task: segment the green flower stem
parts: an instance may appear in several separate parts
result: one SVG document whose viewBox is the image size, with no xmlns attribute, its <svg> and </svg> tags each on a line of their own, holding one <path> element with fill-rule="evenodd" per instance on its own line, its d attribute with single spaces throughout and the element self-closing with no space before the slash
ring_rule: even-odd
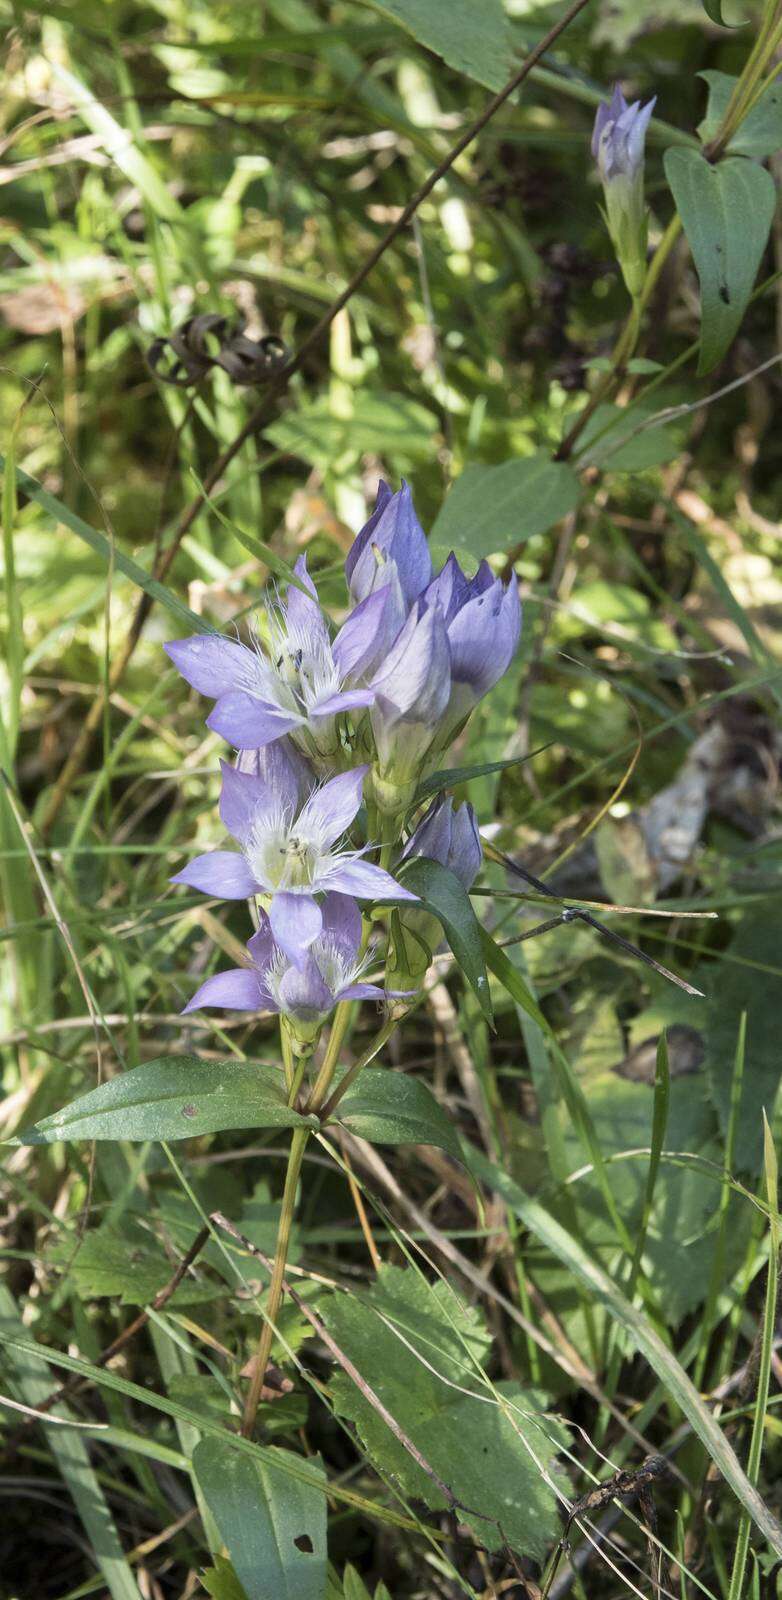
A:
<svg viewBox="0 0 782 1600">
<path fill-rule="evenodd" d="M 777 0 L 771 0 L 753 46 L 727 105 L 720 129 L 704 152 L 711 161 L 718 159 L 754 104 L 758 89 L 762 90 L 761 79 L 782 38 L 782 18 Z"/>
<path fill-rule="evenodd" d="M 307 1105 L 307 1112 L 318 1112 L 327 1094 L 338 1062 L 339 1056 L 352 1013 L 353 1001 L 342 1001 L 337 1005 L 326 1052 Z"/>
<path fill-rule="evenodd" d="M 283 1286 L 299 1179 L 304 1152 L 310 1135 L 310 1130 L 297 1128 L 293 1133 L 286 1171 L 285 1183 L 272 1272 L 264 1321 L 259 1339 L 252 1378 L 245 1405 L 241 1429 L 242 1437 L 252 1437 L 259 1402 L 264 1382 L 277 1320 L 283 1297 Z"/>
<path fill-rule="evenodd" d="M 294 1071 L 288 1094 L 288 1105 L 294 1108 L 311 1056 L 311 1052 L 301 1055 Z"/>
<path fill-rule="evenodd" d="M 401 1017 L 389 1017 L 368 1047 L 347 1072 L 319 1111 L 321 1120 L 326 1121 L 333 1113 L 338 1103 L 364 1068 L 371 1062 L 399 1025 Z M 312 1104 L 309 1109 L 316 1109 Z"/>
<path fill-rule="evenodd" d="M 292 1045 L 290 1036 L 282 1018 L 280 1018 L 280 1035 L 281 1049 L 285 1078 L 286 1089 L 289 1095 L 294 1081 L 294 1067 Z"/>
</svg>

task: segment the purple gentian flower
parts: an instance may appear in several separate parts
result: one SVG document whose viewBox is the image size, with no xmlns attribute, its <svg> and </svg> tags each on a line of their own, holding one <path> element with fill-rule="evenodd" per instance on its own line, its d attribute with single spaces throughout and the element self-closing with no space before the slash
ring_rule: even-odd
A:
<svg viewBox="0 0 782 1600">
<path fill-rule="evenodd" d="M 193 859 L 172 881 L 186 884 L 222 899 L 244 899 L 256 896 L 270 897 L 269 918 L 275 941 L 296 967 L 304 967 L 309 949 L 322 932 L 323 915 L 315 896 L 330 891 L 363 899 L 415 900 L 386 870 L 363 859 L 364 851 L 338 849 L 337 844 L 355 818 L 361 804 L 365 766 L 339 775 L 313 790 L 302 805 L 295 773 L 282 770 L 273 789 L 262 777 L 239 771 L 224 762 L 220 810 L 222 821 L 241 846 L 241 852 L 217 850 Z"/>
<path fill-rule="evenodd" d="M 647 216 L 644 193 L 644 160 L 646 131 L 656 102 L 656 97 L 642 106 L 639 100 L 628 105 L 618 84 L 609 103 L 602 103 L 598 108 L 593 129 L 592 153 L 598 165 L 606 203 L 606 221 L 629 292 L 634 296 L 640 294 L 646 276 Z"/>
<path fill-rule="evenodd" d="M 444 620 L 438 607 L 425 608 L 417 601 L 385 660 L 373 679 L 374 701 L 371 719 L 382 780 L 397 785 L 406 785 L 416 777 L 434 740 L 440 721 L 448 705 L 451 689 L 450 660 Z"/>
<path fill-rule="evenodd" d="M 466 802 L 454 809 L 452 797 L 435 799 L 403 848 L 401 860 L 407 860 L 416 857 L 425 857 L 449 868 L 460 881 L 466 890 L 470 889 L 482 865 L 483 853 L 475 812 L 470 804 Z"/>
<path fill-rule="evenodd" d="M 518 645 L 521 625 L 520 602 L 515 578 L 505 586 L 484 560 L 473 579 L 467 579 L 454 554 L 414 604 L 407 621 L 370 684 L 375 696 L 370 716 L 376 744 L 381 782 L 403 785 L 414 779 L 428 753 L 448 745 L 471 711 L 506 671 Z"/>
<path fill-rule="evenodd" d="M 414 510 L 410 488 L 404 480 L 399 491 L 392 493 L 388 485 L 380 480 L 374 512 L 356 537 L 346 559 L 345 569 L 351 594 L 355 602 L 362 602 L 393 579 L 397 582 L 406 613 L 431 579 L 432 564 L 426 537 Z"/>
<path fill-rule="evenodd" d="M 443 733 L 437 744 L 449 743 L 465 718 L 506 672 L 518 646 L 521 630 L 521 608 L 516 578 L 512 577 L 506 586 L 483 559 L 473 579 L 467 579 L 453 552 L 441 571 L 424 592 L 423 604 L 438 607 L 443 616 L 449 649 L 451 688 Z"/>
<path fill-rule="evenodd" d="M 185 1014 L 208 1006 L 222 1009 L 278 1012 L 290 1018 L 299 1033 L 312 1038 L 340 1000 L 385 999 L 385 991 L 377 985 L 359 981 L 367 959 L 359 955 L 362 927 L 361 913 L 355 901 L 339 893 L 328 892 L 323 900 L 321 932 L 309 948 L 303 966 L 292 964 L 287 954 L 276 944 L 268 916 L 262 912 L 259 928 L 246 946 L 253 962 L 251 968 L 233 968 L 208 978 L 184 1008 Z"/>
<path fill-rule="evenodd" d="M 263 781 L 269 788 L 288 797 L 294 795 L 297 806 L 302 806 L 317 784 L 316 773 L 288 736 L 283 737 L 258 749 L 242 750 L 237 753 L 235 766 L 238 771 L 250 774 Z"/>
<path fill-rule="evenodd" d="M 286 603 L 269 614 L 269 641 L 265 652 L 257 641 L 252 648 L 224 638 L 202 635 L 168 643 L 164 649 L 190 685 L 217 701 L 206 724 L 239 750 L 262 748 L 287 733 L 313 759 L 336 753 L 339 743 L 334 721 L 340 713 L 366 708 L 374 700 L 371 689 L 354 687 L 374 646 L 386 602 L 384 595 L 372 594 L 351 615 L 333 644 L 306 567 L 306 557 L 300 556 L 293 571 L 311 593 L 290 586 Z"/>
</svg>

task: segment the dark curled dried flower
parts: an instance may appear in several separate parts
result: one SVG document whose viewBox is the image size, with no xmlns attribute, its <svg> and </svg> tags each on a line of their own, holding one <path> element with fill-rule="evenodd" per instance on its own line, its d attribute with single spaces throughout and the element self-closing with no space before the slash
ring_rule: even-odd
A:
<svg viewBox="0 0 782 1600">
<path fill-rule="evenodd" d="M 221 367 L 236 385 L 248 386 L 262 383 L 284 363 L 287 352 L 283 341 L 274 334 L 255 340 L 244 334 L 244 318 L 231 322 L 226 316 L 216 313 L 205 313 L 188 318 L 171 336 L 155 338 L 147 354 L 147 361 L 153 373 L 163 382 L 185 388 L 199 383 L 213 367 Z"/>
</svg>

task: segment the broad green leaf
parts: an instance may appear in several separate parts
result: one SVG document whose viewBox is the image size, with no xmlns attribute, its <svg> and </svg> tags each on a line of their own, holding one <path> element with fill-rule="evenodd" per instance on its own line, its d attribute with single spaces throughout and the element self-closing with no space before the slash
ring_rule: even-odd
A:
<svg viewBox="0 0 782 1600">
<path fill-rule="evenodd" d="M 282 1088 L 267 1067 L 245 1062 L 206 1062 L 194 1057 L 163 1057 L 124 1072 L 18 1135 L 14 1144 L 46 1144 L 66 1140 L 176 1140 L 229 1129 L 306 1126 L 309 1120 L 287 1107 Z"/>
<path fill-rule="evenodd" d="M 16 476 L 18 488 L 27 496 L 41 506 L 54 522 L 66 526 L 94 551 L 103 558 L 107 566 L 111 563 L 138 587 L 169 610 L 181 621 L 197 632 L 214 634 L 217 630 L 202 617 L 193 612 L 187 605 L 130 557 L 119 547 L 81 518 L 35 479 L 17 467 Z M 0 453 L 0 471 L 6 468 L 6 458 Z"/>
<path fill-rule="evenodd" d="M 438 426 L 437 418 L 427 408 L 402 395 L 362 390 L 356 397 L 355 415 L 346 417 L 335 414 L 327 395 L 286 411 L 265 430 L 266 437 L 280 449 L 325 470 L 331 468 L 336 457 L 346 454 L 377 454 L 392 463 L 396 473 L 430 456 Z"/>
<path fill-rule="evenodd" d="M 747 1013 L 746 1055 L 736 1128 L 734 1158 L 738 1170 L 758 1170 L 763 1148 L 762 1110 L 772 1114 L 782 1074 L 779 1019 L 773 992 L 779 980 L 771 978 L 767 968 L 778 965 L 782 928 L 782 912 L 769 906 L 745 916 L 728 950 L 732 960 L 719 963 L 707 977 L 706 1063 L 713 1097 L 724 1132 L 728 1126 L 737 1034 L 742 1011 Z"/>
<path fill-rule="evenodd" d="M 694 151 L 672 148 L 664 156 L 665 172 L 691 249 L 701 288 L 701 344 L 698 371 L 706 374 L 722 359 L 740 326 L 768 238 L 776 202 L 774 179 L 763 167 L 742 158 L 731 157 L 714 166 Z"/>
<path fill-rule="evenodd" d="M 475 991 L 488 1021 L 492 1021 L 492 1010 L 481 940 L 481 930 L 467 893 L 457 877 L 448 868 L 426 858 L 416 858 L 405 865 L 399 876 L 405 887 L 413 891 L 440 922 L 449 944 L 466 978 Z"/>
<path fill-rule="evenodd" d="M 226 1545 L 234 1570 L 250 1600 L 322 1600 L 326 1579 L 326 1498 L 318 1489 L 286 1479 L 259 1460 L 237 1454 L 231 1446 L 213 1438 L 202 1439 L 193 1452 L 193 1471 L 206 1503 Z M 271 1446 L 268 1457 L 290 1455 Z"/>
<path fill-rule="evenodd" d="M 46 1429 L 46 1441 L 81 1519 L 88 1544 L 112 1600 L 141 1600 L 139 1588 L 124 1554 L 112 1515 L 99 1480 L 91 1464 L 87 1445 L 79 1431 L 54 1424 Z M 12 1293 L 5 1284 L 0 1284 L 0 1341 L 12 1347 L 8 1365 L 12 1372 L 15 1395 L 24 1403 L 33 1407 L 39 1407 L 51 1393 L 52 1383 L 43 1351 L 40 1356 L 32 1349 L 13 1348 L 15 1338 L 27 1333 Z M 69 1416 L 67 1409 L 60 1405 L 54 1408 L 57 1417 Z"/>
<path fill-rule="evenodd" d="M 730 139 L 727 148 L 728 154 L 745 156 L 762 161 L 782 148 L 782 86 L 777 78 L 770 85 Z M 715 70 L 707 70 L 699 73 L 709 90 L 706 114 L 697 131 L 702 143 L 707 144 L 716 136 L 734 89 L 738 81 L 737 77 Z"/>
<path fill-rule="evenodd" d="M 425 1083 L 392 1068 L 366 1069 L 339 1103 L 337 1120 L 355 1134 L 371 1143 L 388 1144 L 431 1144 L 444 1149 L 458 1161 L 462 1159 L 459 1140 L 452 1122 Z"/>
<path fill-rule="evenodd" d="M 564 463 L 553 462 L 548 455 L 539 454 L 506 462 L 498 466 L 468 466 L 459 477 L 445 500 L 431 531 L 430 542 L 435 558 L 445 557 L 453 548 L 459 558 L 473 561 L 507 550 L 537 534 L 544 532 L 577 507 L 580 493 L 579 482 L 571 468 Z"/>
<path fill-rule="evenodd" d="M 634 1346 L 641 1352 L 663 1384 L 671 1400 L 678 1405 L 708 1453 L 775 1553 L 782 1558 L 782 1528 L 746 1475 L 729 1441 L 679 1362 L 641 1310 L 631 1304 L 613 1280 L 551 1214 L 473 1145 L 465 1150 L 465 1160 L 475 1175 L 501 1196 L 524 1225 L 567 1268 L 592 1299 L 604 1306 L 609 1315 L 626 1329 Z"/>
<path fill-rule="evenodd" d="M 110 1296 L 123 1305 L 145 1305 L 171 1280 L 171 1261 L 150 1231 L 134 1218 L 124 1218 L 122 1229 L 108 1224 L 86 1232 L 74 1257 L 74 1240 L 70 1232 L 60 1236 L 46 1254 L 47 1260 L 61 1267 L 69 1266 L 69 1281 L 82 1299 Z M 188 1276 L 178 1288 L 172 1302 L 177 1309 L 211 1300 L 219 1291 L 207 1281 Z"/>
<path fill-rule="evenodd" d="M 482 0 L 479 6 L 472 0 L 368 0 L 374 9 L 398 23 L 421 44 L 442 58 L 447 65 L 494 90 L 501 88 L 510 77 L 514 67 L 509 30 L 501 0 Z"/>
<path fill-rule="evenodd" d="M 608 403 L 599 405 L 584 427 L 579 444 L 579 460 L 581 465 L 596 465 L 613 472 L 636 472 L 650 469 L 673 459 L 680 450 L 680 430 L 665 424 L 647 425 L 651 417 L 664 407 L 665 401 L 658 394 L 646 400 L 642 398 L 625 408 Z"/>
<path fill-rule="evenodd" d="M 373 1288 L 361 1294 L 335 1295 L 322 1312 L 332 1335 L 436 1474 L 462 1504 L 459 1511 L 480 1542 L 493 1550 L 506 1541 L 516 1550 L 539 1560 L 559 1533 L 555 1494 L 547 1482 L 557 1450 L 567 1441 L 564 1431 L 543 1409 L 543 1396 L 512 1381 L 497 1384 L 493 1392 L 481 1379 L 480 1366 L 488 1354 L 490 1342 L 478 1310 L 467 1310 L 446 1282 L 429 1283 L 413 1270 L 383 1265 Z M 330 1380 L 337 1411 L 354 1422 L 370 1459 L 392 1473 L 406 1492 L 438 1510 L 447 1504 L 445 1496 L 432 1477 L 416 1462 L 354 1382 L 341 1371 Z"/>
</svg>

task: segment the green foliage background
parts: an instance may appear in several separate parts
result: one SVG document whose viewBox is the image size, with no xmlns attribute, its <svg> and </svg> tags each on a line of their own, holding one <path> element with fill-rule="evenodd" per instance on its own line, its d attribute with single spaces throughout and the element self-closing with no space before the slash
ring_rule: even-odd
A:
<svg viewBox="0 0 782 1600">
<path fill-rule="evenodd" d="M 38 1143 L 6 1145 L 0 1332 L 7 1506 L 0 1547 L 10 1597 L 215 1595 L 216 1600 L 348 1600 L 537 1593 L 570 1504 L 654 1450 L 673 1464 L 653 1489 L 666 1593 L 773 1596 L 780 1471 L 776 1395 L 764 1401 L 775 1341 L 775 1171 L 762 1111 L 778 1127 L 780 638 L 779 226 L 758 221 L 780 171 L 782 91 L 772 85 L 704 181 L 699 141 L 713 140 L 759 25 L 761 7 L 592 0 L 451 169 L 276 397 L 212 368 L 195 388 L 167 384 L 147 355 L 191 316 L 220 312 L 295 353 L 433 168 L 564 8 L 503 0 L 221 0 L 66 0 L 43 9 L 6 4 L 0 181 L 0 376 L 5 472 L 0 878 L 5 912 L 0 998 L 5 1138 L 50 1118 Z M 526 602 L 519 664 L 480 710 L 457 751 L 459 766 L 519 761 L 464 785 L 497 847 L 573 901 L 623 906 L 601 920 L 698 990 L 695 997 L 579 920 L 489 958 L 494 1024 L 452 967 L 343 1112 L 350 1143 L 327 1131 L 305 1164 L 293 1261 L 301 1303 L 287 1301 L 274 1347 L 282 1389 L 262 1406 L 258 1445 L 237 1441 L 236 1414 L 265 1276 L 249 1249 L 216 1228 L 175 1293 L 105 1367 L 97 1358 L 165 1286 L 208 1215 L 220 1211 L 264 1254 L 273 1251 L 287 1135 L 272 1093 L 223 1111 L 171 1149 L 169 1124 L 124 1122 L 122 1072 L 194 1056 L 217 1083 L 222 1062 L 275 1062 L 273 1029 L 179 1014 L 196 981 L 233 957 L 245 931 L 237 913 L 169 890 L 182 855 L 215 842 L 218 741 L 163 656 L 162 642 L 193 625 L 228 627 L 304 549 L 335 612 L 346 604 L 341 562 L 381 476 L 409 479 L 436 557 L 515 559 Z M 653 249 L 680 207 L 683 223 L 646 312 L 634 360 L 585 428 L 568 463 L 551 458 L 610 364 L 629 307 L 601 216 L 588 144 L 595 107 L 614 81 L 657 103 L 646 158 Z M 656 1559 L 637 1500 L 618 1512 L 604 1560 L 577 1526 L 551 1594 L 647 1592 Z M 472 904 L 497 939 L 527 933 L 549 911 L 496 862 Z M 100 1078 L 116 1078 L 117 1118 L 105 1143 L 61 1143 L 53 1119 Z M 176 541 L 179 522 L 258 404 L 265 413 Z M 68 1373 L 90 1380 L 53 1407 L 63 1425 L 29 1419 Z M 391 1118 L 374 1078 L 403 1067 L 405 1092 Z M 734 315 L 712 270 L 715 242 L 728 249 Z M 433 1471 L 425 1470 L 366 1398 L 368 1385 Z M 373 1023 L 363 1016 L 350 1048 L 359 1054 Z M 364 1380 L 338 1364 L 328 1335 Z"/>
</svg>

